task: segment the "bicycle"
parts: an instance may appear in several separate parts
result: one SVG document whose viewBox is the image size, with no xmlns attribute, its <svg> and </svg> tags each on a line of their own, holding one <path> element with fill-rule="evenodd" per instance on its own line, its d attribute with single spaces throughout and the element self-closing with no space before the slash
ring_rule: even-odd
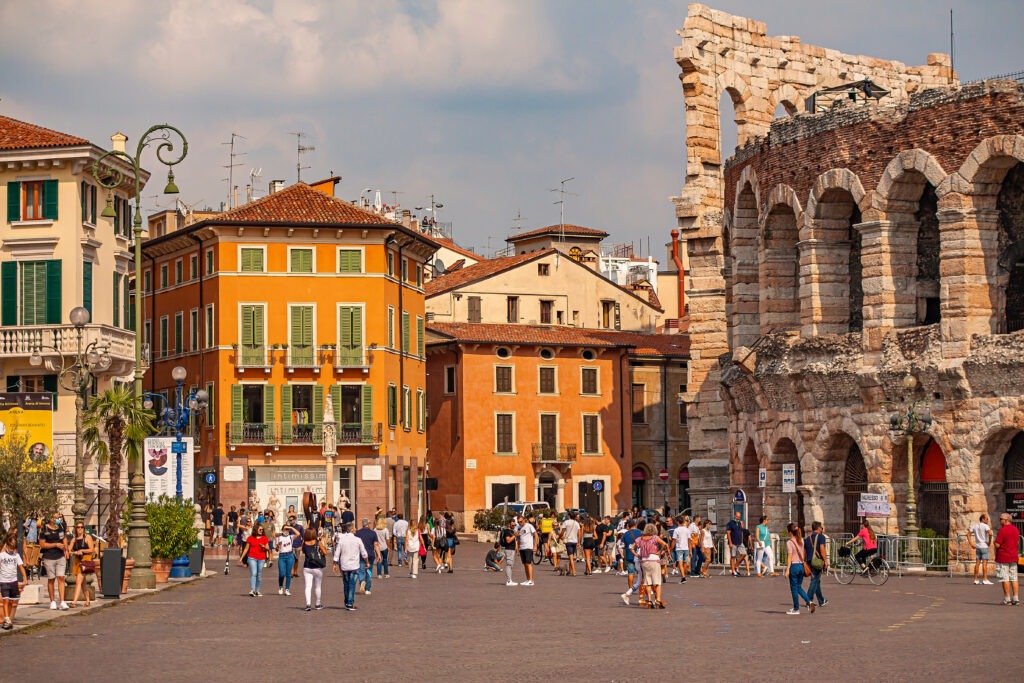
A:
<svg viewBox="0 0 1024 683">
<path fill-rule="evenodd" d="M 886 559 L 878 554 L 869 559 L 864 567 L 860 567 L 850 548 L 843 547 L 838 550 L 839 558 L 832 568 L 837 582 L 844 585 L 851 583 L 857 575 L 865 576 L 873 585 L 882 586 L 888 579 L 891 567 Z"/>
</svg>

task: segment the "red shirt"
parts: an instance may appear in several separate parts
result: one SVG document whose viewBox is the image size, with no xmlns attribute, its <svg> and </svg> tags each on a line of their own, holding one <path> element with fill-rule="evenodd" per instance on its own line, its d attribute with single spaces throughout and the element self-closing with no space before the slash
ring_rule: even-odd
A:
<svg viewBox="0 0 1024 683">
<path fill-rule="evenodd" d="M 266 560 L 267 556 L 266 549 L 269 543 L 269 539 L 265 536 L 250 536 L 246 542 L 250 545 L 248 556 L 249 558 L 257 560 Z"/>
<path fill-rule="evenodd" d="M 1019 532 L 1013 524 L 1007 524 L 1000 528 L 995 539 L 997 546 L 995 554 L 995 562 L 1001 564 L 1013 564 L 1017 563 L 1018 559 Z"/>
</svg>

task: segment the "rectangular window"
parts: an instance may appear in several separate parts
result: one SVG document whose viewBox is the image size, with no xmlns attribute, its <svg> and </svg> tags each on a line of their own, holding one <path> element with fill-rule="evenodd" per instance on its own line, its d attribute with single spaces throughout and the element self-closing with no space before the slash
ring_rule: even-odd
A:
<svg viewBox="0 0 1024 683">
<path fill-rule="evenodd" d="M 362 250 L 356 249 L 338 249 L 338 273 L 359 273 L 363 272 L 362 263 Z"/>
<path fill-rule="evenodd" d="M 601 315 L 600 326 L 604 329 L 609 329 L 613 328 L 615 304 L 613 301 L 601 301 Z"/>
<path fill-rule="evenodd" d="M 121 306 L 120 302 L 121 290 L 121 284 L 122 274 L 115 272 L 113 274 L 113 291 L 112 295 L 113 309 L 113 319 L 112 323 L 115 327 L 120 326 L 120 314 Z"/>
<path fill-rule="evenodd" d="M 599 428 L 598 415 L 594 414 L 585 414 L 583 417 L 583 452 L 589 454 L 595 454 L 599 452 L 599 439 L 598 430 Z"/>
<path fill-rule="evenodd" d="M 93 263 L 90 261 L 83 261 L 83 271 L 82 280 L 83 290 L 82 305 L 92 316 L 93 310 L 92 280 L 93 268 Z"/>
<path fill-rule="evenodd" d="M 632 420 L 632 424 L 646 424 L 645 405 L 645 385 L 641 383 L 635 383 L 631 385 L 631 398 Z"/>
<path fill-rule="evenodd" d="M 397 424 L 397 387 L 393 384 L 388 384 L 387 397 L 388 423 L 389 427 L 394 428 Z"/>
<path fill-rule="evenodd" d="M 409 354 L 410 346 L 410 317 L 408 312 L 402 311 L 401 315 L 402 335 L 402 351 Z"/>
<path fill-rule="evenodd" d="M 21 325 L 42 325 L 47 323 L 46 314 L 46 262 L 24 262 L 19 264 L 21 302 Z"/>
<path fill-rule="evenodd" d="M 416 427 L 418 432 L 424 432 L 426 423 L 426 404 L 424 391 L 421 389 L 417 389 L 416 396 Z"/>
<path fill-rule="evenodd" d="M 386 254 L 386 261 L 387 275 L 394 277 L 394 253 L 389 250 Z"/>
<path fill-rule="evenodd" d="M 312 248 L 292 248 L 289 253 L 290 264 L 290 272 L 295 273 L 313 273 L 313 258 L 314 254 Z"/>
<path fill-rule="evenodd" d="M 151 271 L 147 270 L 143 272 L 143 288 L 145 293 L 152 292 Z"/>
<path fill-rule="evenodd" d="M 240 351 L 242 364 L 248 366 L 260 366 L 266 363 L 264 322 L 265 318 L 265 305 L 242 305 L 240 310 L 241 318 L 241 340 Z"/>
<path fill-rule="evenodd" d="M 195 254 L 190 256 L 190 270 L 189 275 L 190 279 L 198 279 L 199 275 L 199 256 Z"/>
<path fill-rule="evenodd" d="M 401 282 L 408 282 L 408 259 L 400 259 L 401 277 Z"/>
<path fill-rule="evenodd" d="M 189 332 L 190 336 L 190 351 L 197 351 L 199 348 L 199 309 L 190 309 L 190 316 Z"/>
<path fill-rule="evenodd" d="M 0 321 L 4 325 L 29 325 L 60 324 L 65 322 L 62 304 L 62 261 L 57 260 L 23 262 L 9 261 L 0 264 L 0 292 Z"/>
<path fill-rule="evenodd" d="M 214 271 L 214 250 L 209 248 L 206 252 L 206 274 L 211 275 Z"/>
<path fill-rule="evenodd" d="M 544 394 L 554 394 L 557 392 L 556 383 L 556 368 L 552 367 L 541 367 L 539 370 L 539 393 Z"/>
<path fill-rule="evenodd" d="M 412 410 L 412 394 L 408 386 L 403 386 L 403 413 L 402 417 L 403 429 L 407 430 L 411 430 Z"/>
<path fill-rule="evenodd" d="M 168 316 L 162 316 L 159 321 L 159 340 L 158 357 L 164 357 L 168 351 Z"/>
<path fill-rule="evenodd" d="M 507 323 L 519 323 L 519 296 L 507 296 Z"/>
<path fill-rule="evenodd" d="M 143 342 L 147 345 L 151 345 L 151 321 L 145 320 L 143 328 Z"/>
<path fill-rule="evenodd" d="M 162 264 L 160 267 L 160 288 L 163 289 L 168 287 L 168 268 L 167 264 Z"/>
<path fill-rule="evenodd" d="M 183 352 L 184 317 L 182 312 L 176 312 L 175 317 L 174 344 L 174 353 L 177 355 Z"/>
<path fill-rule="evenodd" d="M 540 263 L 538 266 L 538 276 L 550 276 L 550 271 L 549 264 L 544 263 Z"/>
<path fill-rule="evenodd" d="M 289 331 L 290 357 L 290 364 L 305 367 L 314 367 L 315 353 L 313 342 L 313 329 L 314 309 L 313 305 L 292 305 L 290 309 Z"/>
<path fill-rule="evenodd" d="M 425 357 L 425 328 L 423 316 L 417 316 L 416 320 L 417 332 L 417 354 L 420 358 Z"/>
<path fill-rule="evenodd" d="M 210 348 L 214 346 L 214 309 L 213 304 L 206 305 L 204 345 L 206 348 Z"/>
<path fill-rule="evenodd" d="M 361 365 L 363 361 L 363 338 L 362 334 L 363 320 L 363 308 L 359 306 L 340 306 L 339 311 L 339 339 L 337 363 L 350 366 Z"/>
<path fill-rule="evenodd" d="M 598 373 L 597 368 L 585 367 L 581 369 L 581 394 L 587 394 L 594 395 L 598 394 Z"/>
<path fill-rule="evenodd" d="M 541 432 L 540 436 L 542 457 L 546 460 L 553 460 L 558 458 L 558 414 L 540 414 L 540 424 Z"/>
<path fill-rule="evenodd" d="M 513 381 L 512 376 L 513 368 L 510 366 L 495 366 L 495 393 L 513 393 Z"/>
<path fill-rule="evenodd" d="M 540 324 L 552 324 L 552 314 L 554 302 L 550 300 L 540 300 Z"/>
<path fill-rule="evenodd" d="M 89 212 L 90 218 L 89 222 L 93 225 L 95 225 L 97 221 L 97 193 L 98 191 L 96 186 L 89 186 Z"/>
<path fill-rule="evenodd" d="M 510 454 L 514 452 L 514 414 L 497 414 L 495 419 L 496 424 L 495 453 Z"/>
<path fill-rule="evenodd" d="M 25 221 L 40 220 L 44 219 L 44 181 L 21 182 L 22 196 L 22 213 L 21 220 Z"/>
<path fill-rule="evenodd" d="M 481 297 L 477 296 L 470 296 L 468 299 L 468 322 L 473 323 L 480 323 L 482 320 Z"/>
<path fill-rule="evenodd" d="M 389 305 L 388 309 L 387 330 L 388 348 L 395 348 L 395 308 Z"/>
<path fill-rule="evenodd" d="M 677 401 L 679 409 L 679 425 L 683 426 L 687 425 L 687 403 L 680 398 L 686 390 L 686 384 L 679 384 L 679 397 Z"/>
<path fill-rule="evenodd" d="M 206 389 L 208 396 L 208 403 L 206 411 L 206 422 L 207 426 L 211 426 L 215 425 L 215 386 L 212 382 L 206 384 Z"/>
<path fill-rule="evenodd" d="M 182 283 L 184 281 L 183 264 L 183 260 L 178 258 L 175 262 L 175 283 L 178 284 Z"/>
<path fill-rule="evenodd" d="M 263 248 L 243 247 L 240 250 L 240 272 L 249 272 L 260 273 L 265 272 L 264 265 L 264 252 Z"/>
<path fill-rule="evenodd" d="M 444 371 L 445 371 L 444 380 L 444 394 L 454 394 L 456 391 L 456 366 L 445 366 Z"/>
<path fill-rule="evenodd" d="M 88 185 L 84 180 L 80 182 L 81 219 L 83 223 L 88 222 Z"/>
<path fill-rule="evenodd" d="M 416 287 L 422 287 L 423 283 L 423 268 L 421 264 L 417 264 L 415 269 L 416 277 Z"/>
</svg>

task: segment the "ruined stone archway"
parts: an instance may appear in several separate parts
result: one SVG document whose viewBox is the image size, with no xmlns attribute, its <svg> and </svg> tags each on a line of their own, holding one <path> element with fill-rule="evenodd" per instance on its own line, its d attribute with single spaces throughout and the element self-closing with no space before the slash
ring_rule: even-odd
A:
<svg viewBox="0 0 1024 683">
<path fill-rule="evenodd" d="M 731 281 L 732 311 L 732 348 L 752 345 L 761 334 L 759 303 L 761 288 L 759 278 L 758 255 L 759 249 L 757 199 L 757 178 L 748 166 L 738 184 L 733 219 L 731 255 L 732 259 Z"/>
<path fill-rule="evenodd" d="M 996 199 L 996 208 L 998 212 L 999 286 L 999 299 L 1002 309 L 997 331 L 1011 333 L 1024 329 L 1024 163 L 1018 163 L 1006 173 Z"/>
<path fill-rule="evenodd" d="M 800 267 L 798 216 L 788 203 L 776 203 L 768 208 L 763 225 L 761 239 L 763 245 L 760 258 L 761 277 L 760 302 L 761 332 L 766 333 L 775 330 L 798 330 L 801 322 L 800 301 Z"/>
</svg>

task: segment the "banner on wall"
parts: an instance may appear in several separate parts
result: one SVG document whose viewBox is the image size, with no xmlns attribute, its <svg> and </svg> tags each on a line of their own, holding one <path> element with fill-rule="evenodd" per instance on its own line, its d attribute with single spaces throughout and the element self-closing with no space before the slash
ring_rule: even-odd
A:
<svg viewBox="0 0 1024 683">
<path fill-rule="evenodd" d="M 30 461 L 28 469 L 41 472 L 52 470 L 53 464 L 52 454 L 53 442 L 53 395 L 47 392 L 0 393 L 0 437 L 10 434 L 17 434 L 25 439 Z"/>
<path fill-rule="evenodd" d="M 293 466 L 289 467 L 267 466 L 254 467 L 255 474 L 255 489 L 250 493 L 250 497 L 260 510 L 273 510 L 279 520 L 285 515 L 290 507 L 294 507 L 300 520 L 305 522 L 302 507 L 302 494 L 308 491 L 316 494 L 318 501 L 324 501 L 326 492 L 326 471 L 324 466 Z"/>
<path fill-rule="evenodd" d="M 177 478 L 177 459 L 179 452 L 182 457 L 182 488 L 183 498 L 195 499 L 194 474 L 194 446 L 192 437 L 183 437 L 179 440 L 175 437 L 151 437 L 144 440 L 144 451 L 146 495 L 147 500 L 158 497 L 162 494 L 172 497 L 176 496 Z"/>
</svg>

